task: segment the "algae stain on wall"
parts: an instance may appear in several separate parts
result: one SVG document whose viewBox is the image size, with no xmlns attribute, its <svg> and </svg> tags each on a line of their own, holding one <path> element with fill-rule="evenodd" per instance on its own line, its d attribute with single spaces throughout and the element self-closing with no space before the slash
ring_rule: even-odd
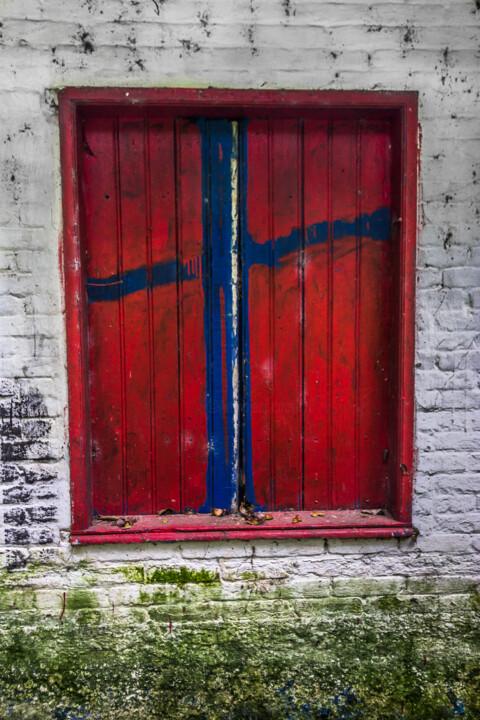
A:
<svg viewBox="0 0 480 720">
<path fill-rule="evenodd" d="M 125 608 L 119 617 L 107 609 L 79 608 L 59 622 L 58 617 L 24 613 L 2 618 L 0 653 L 0 717 L 54 720 L 122 720 L 127 718 L 211 720 L 306 720 L 310 718 L 388 720 L 436 720 L 459 717 L 475 719 L 480 716 L 480 658 L 479 617 L 468 598 L 454 610 L 445 611 L 431 597 L 426 604 L 411 602 L 400 607 L 363 604 L 357 614 L 320 603 L 301 609 L 301 603 L 291 603 L 282 615 L 266 614 L 253 602 L 246 617 L 232 608 L 216 622 L 202 612 L 203 602 L 190 601 L 190 619 L 169 624 L 158 608 L 146 605 L 142 612 Z M 180 617 L 182 601 L 173 598 L 166 610 Z M 87 602 L 85 596 L 76 595 L 74 606 Z"/>
<path fill-rule="evenodd" d="M 131 565 L 113 569 L 113 573 L 121 573 L 129 581 L 146 585 L 153 584 L 162 584 L 183 585 L 190 584 L 213 585 L 219 585 L 221 581 L 219 572 L 206 570 L 207 569 L 194 570 L 184 566 L 176 567 L 161 567 L 149 569 L 141 565 Z"/>
</svg>

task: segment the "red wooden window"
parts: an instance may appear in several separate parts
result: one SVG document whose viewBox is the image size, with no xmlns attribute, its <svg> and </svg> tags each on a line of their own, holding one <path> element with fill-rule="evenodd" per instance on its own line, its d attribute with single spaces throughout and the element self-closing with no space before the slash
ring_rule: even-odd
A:
<svg viewBox="0 0 480 720">
<path fill-rule="evenodd" d="M 74 542 L 92 542 L 256 536 L 403 535 L 411 533 L 413 291 L 416 161 L 416 96 L 406 93 L 298 93 L 206 91 L 70 90 L 62 92 L 62 154 L 64 185 L 66 296 L 69 349 L 70 423 Z M 269 511 L 272 519 L 253 526 L 235 512 L 241 502 L 256 510 Z M 97 518 L 132 515 L 132 527 L 123 529 Z M 159 518 L 157 512 L 170 507 L 176 514 Z M 229 511 L 224 517 L 211 516 L 214 507 Z"/>
</svg>

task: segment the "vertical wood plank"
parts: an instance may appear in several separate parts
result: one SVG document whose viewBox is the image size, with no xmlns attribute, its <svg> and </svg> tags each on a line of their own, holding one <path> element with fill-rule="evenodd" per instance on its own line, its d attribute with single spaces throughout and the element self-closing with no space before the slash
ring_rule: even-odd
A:
<svg viewBox="0 0 480 720">
<path fill-rule="evenodd" d="M 212 508 L 204 506 L 209 495 L 211 503 L 211 486 L 209 493 L 207 486 L 211 479 L 207 478 L 208 458 L 206 376 L 206 355 L 204 321 L 205 299 L 202 286 L 202 275 L 208 268 L 203 251 L 203 222 L 202 207 L 204 200 L 202 192 L 202 141 L 198 126 L 190 121 L 179 119 L 177 123 L 177 168 L 176 172 L 177 194 L 179 274 L 178 281 L 179 292 L 180 380 L 181 426 L 182 486 L 183 509 L 187 507 L 208 511 Z"/>
<path fill-rule="evenodd" d="M 248 221 L 247 232 L 243 239 L 243 285 L 242 292 L 245 316 L 244 325 L 244 354 L 245 392 L 251 391 L 244 399 L 245 427 L 245 454 L 244 461 L 247 485 L 252 475 L 253 495 L 246 498 L 261 507 L 273 508 L 272 426 L 273 414 L 273 325 L 272 306 L 273 284 L 273 230 L 271 226 L 270 203 L 271 180 L 269 142 L 269 122 L 265 120 L 252 120 L 246 127 L 246 163 L 243 187 L 246 194 L 245 204 Z"/>
<path fill-rule="evenodd" d="M 119 168 L 121 195 L 123 271 L 127 272 L 144 267 L 148 287 L 131 293 L 126 286 L 123 300 L 124 316 L 125 400 L 127 498 L 127 513 L 152 513 L 152 422 L 150 359 L 152 351 L 150 333 L 150 305 L 149 300 L 151 273 L 147 221 L 144 124 L 142 119 L 119 119 Z"/>
<path fill-rule="evenodd" d="M 173 119 L 149 121 L 149 166 L 151 218 L 151 238 L 153 325 L 155 468 L 155 511 L 169 507 L 181 513 L 180 473 L 179 378 L 178 295 L 176 276 L 177 251 L 175 186 L 175 144 Z"/>
<path fill-rule="evenodd" d="M 305 509 L 326 508 L 329 504 L 328 480 L 329 466 L 328 458 L 330 450 L 329 441 L 328 335 L 328 178 L 328 126 L 326 121 L 306 120 L 304 134 L 304 204 L 305 220 L 304 317 L 304 430 L 305 436 L 304 443 L 304 497 Z"/>
<path fill-rule="evenodd" d="M 276 509 L 299 508 L 302 502 L 302 416 L 301 410 L 302 394 L 302 317 L 301 274 L 300 267 L 302 255 L 301 208 L 299 193 L 299 120 L 282 119 L 274 121 L 273 144 L 273 190 L 272 205 L 274 241 L 274 370 L 275 394 L 274 417 L 274 466 L 275 494 L 274 505 Z"/>
<path fill-rule="evenodd" d="M 356 122 L 336 121 L 333 128 L 332 145 L 332 213 L 333 219 L 332 332 L 331 364 L 332 372 L 332 498 L 333 508 L 354 508 L 356 501 L 355 491 L 356 473 L 355 437 L 356 419 L 356 366 L 355 312 L 356 308 L 357 256 L 356 250 L 357 240 L 352 228 L 352 235 L 345 235 L 340 226 L 341 221 L 354 222 L 357 210 L 357 149 Z"/>
<path fill-rule="evenodd" d="M 106 514 L 124 512 L 122 450 L 123 445 L 122 424 L 122 390 L 121 347 L 119 313 L 120 286 L 118 282 L 119 260 L 118 256 L 116 171 L 115 144 L 115 120 L 106 118 L 86 120 L 83 127 L 84 136 L 83 151 L 83 180 L 84 224 L 86 241 L 88 288 L 92 288 L 89 300 L 93 300 L 95 280 L 111 276 L 112 300 L 105 302 L 89 302 L 89 349 L 90 373 L 93 493 L 93 513 Z"/>
<path fill-rule="evenodd" d="M 386 496 L 387 464 L 382 459 L 383 451 L 388 449 L 389 416 L 388 405 L 389 365 L 390 311 L 390 239 L 386 239 L 388 232 L 381 232 L 385 239 L 370 236 L 371 228 L 364 227 L 361 242 L 359 309 L 359 319 L 357 336 L 359 372 L 359 435 L 358 456 L 360 504 L 364 507 L 378 507 L 384 505 Z M 362 213 L 375 214 L 383 213 L 388 224 L 391 201 L 391 139 L 389 123 L 366 121 L 362 123 L 361 162 L 361 183 Z"/>
</svg>

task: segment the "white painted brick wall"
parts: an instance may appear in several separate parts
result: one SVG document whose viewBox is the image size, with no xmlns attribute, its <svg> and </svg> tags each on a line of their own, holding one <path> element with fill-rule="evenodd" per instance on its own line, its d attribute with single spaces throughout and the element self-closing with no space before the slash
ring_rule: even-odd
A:
<svg viewBox="0 0 480 720">
<path fill-rule="evenodd" d="M 0 11 L 0 396 L 3 464 L 1 477 L 0 542 L 4 561 L 14 567 L 30 559 L 55 558 L 64 563 L 86 558 L 116 564 L 136 561 L 219 570 L 223 579 L 247 569 L 274 578 L 280 573 L 292 583 L 314 577 L 318 592 L 351 595 L 347 578 L 379 578 L 379 592 L 416 592 L 413 578 L 425 575 L 443 578 L 436 591 L 449 593 L 448 577 L 480 575 L 480 384 L 480 197 L 480 10 L 475 0 L 364 0 L 331 2 L 320 0 L 112 0 L 106 3 L 95 0 L 3 0 Z M 415 477 L 414 522 L 421 533 L 416 540 L 299 541 L 160 545 L 72 548 L 68 545 L 69 485 L 66 432 L 67 402 L 64 325 L 58 248 L 61 229 L 61 196 L 56 88 L 68 85 L 313 88 L 419 90 L 422 137 L 417 278 L 416 441 L 418 460 Z M 19 457 L 12 456 L 14 441 L 24 443 Z M 110 597 L 115 603 L 120 590 L 113 588 Z M 45 604 L 53 602 L 45 589 Z"/>
</svg>

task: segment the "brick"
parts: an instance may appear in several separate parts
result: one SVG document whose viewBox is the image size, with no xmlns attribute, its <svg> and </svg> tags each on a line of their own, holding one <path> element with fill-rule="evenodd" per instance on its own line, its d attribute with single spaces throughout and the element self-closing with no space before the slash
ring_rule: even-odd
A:
<svg viewBox="0 0 480 720">
<path fill-rule="evenodd" d="M 333 595 L 340 597 L 364 597 L 380 595 L 396 595 L 405 588 L 405 579 L 402 577 L 378 577 L 374 578 L 333 578 Z"/>
<path fill-rule="evenodd" d="M 181 550 L 182 557 L 189 559 L 208 560 L 218 558 L 249 558 L 252 554 L 252 546 L 250 543 L 234 542 L 227 544 L 215 542 L 210 544 L 206 543 L 189 542 L 182 545 Z"/>
<path fill-rule="evenodd" d="M 480 512 L 475 512 L 470 510 L 469 512 L 444 514 L 437 517 L 437 526 L 440 532 L 445 531 L 449 528 L 454 528 L 456 532 L 470 534 L 480 534 Z"/>
<path fill-rule="evenodd" d="M 469 593 L 474 592 L 479 580 L 459 577 L 432 577 L 406 578 L 406 589 L 408 593 L 417 594 L 444 594 Z"/>
<path fill-rule="evenodd" d="M 436 496 L 434 503 L 435 513 L 466 513 L 473 508 L 475 508 L 476 498 L 474 494 L 458 492 L 454 492 L 444 495 Z"/>
<path fill-rule="evenodd" d="M 452 268 L 448 269 L 443 272 L 443 284 L 447 287 L 462 287 L 466 288 L 475 287 L 480 285 L 480 268 Z"/>
<path fill-rule="evenodd" d="M 407 552 L 419 551 L 423 553 L 443 553 L 451 555 L 474 552 L 474 549 L 471 537 L 460 534 L 454 534 L 454 527 L 451 534 L 445 533 L 434 532 L 430 535 L 420 535 L 418 538 L 399 543 L 400 551 Z"/>
<path fill-rule="evenodd" d="M 382 539 L 378 538 L 366 539 L 333 539 L 328 539 L 327 547 L 329 553 L 350 555 L 351 554 L 361 555 L 370 554 L 375 554 L 385 552 L 391 555 L 398 553 L 398 541 L 393 538 Z"/>
</svg>

